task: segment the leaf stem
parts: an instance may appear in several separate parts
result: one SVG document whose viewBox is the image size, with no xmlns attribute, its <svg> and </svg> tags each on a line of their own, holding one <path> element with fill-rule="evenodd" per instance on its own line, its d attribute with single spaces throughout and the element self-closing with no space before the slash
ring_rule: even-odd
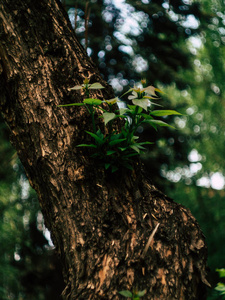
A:
<svg viewBox="0 0 225 300">
<path fill-rule="evenodd" d="M 90 112 L 92 121 L 93 131 L 96 135 L 96 126 L 94 117 L 95 113 L 94 107 L 91 105 L 90 106 Z"/>
</svg>

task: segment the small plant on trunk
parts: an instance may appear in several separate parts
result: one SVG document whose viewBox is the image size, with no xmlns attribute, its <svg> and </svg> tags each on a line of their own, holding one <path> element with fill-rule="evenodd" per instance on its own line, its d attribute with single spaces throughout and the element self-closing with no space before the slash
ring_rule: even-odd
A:
<svg viewBox="0 0 225 300">
<path fill-rule="evenodd" d="M 119 292 L 117 292 L 121 295 L 127 298 L 129 298 L 133 300 L 138 300 L 146 294 L 146 290 L 140 291 L 138 291 L 134 289 L 133 292 L 133 293 L 127 290 L 124 290 Z"/>
<path fill-rule="evenodd" d="M 128 94 L 131 94 L 125 102 L 127 106 L 124 108 L 114 109 L 114 105 L 120 100 L 117 98 L 106 100 L 102 100 L 94 98 L 90 98 L 90 90 L 103 89 L 104 87 L 98 82 L 90 84 L 88 78 L 85 79 L 82 85 L 77 85 L 69 89 L 70 91 L 79 90 L 83 91 L 84 99 L 82 103 L 76 103 L 61 105 L 58 106 L 85 106 L 90 115 L 92 122 L 92 132 L 88 131 L 85 132 L 93 138 L 93 142 L 86 144 L 81 144 L 76 147 L 87 147 L 95 149 L 94 150 L 91 157 L 98 159 L 104 166 L 106 170 L 110 168 L 113 173 L 123 167 L 133 170 L 133 161 L 134 157 L 139 155 L 146 150 L 145 145 L 152 144 L 150 141 L 143 142 L 139 142 L 139 137 L 137 134 L 137 129 L 144 124 L 149 124 L 157 130 L 157 126 L 163 126 L 172 127 L 172 126 L 163 121 L 155 118 L 171 115 L 179 115 L 181 114 L 173 110 L 154 110 L 152 106 L 159 105 L 151 101 L 159 99 L 155 92 L 162 93 L 162 91 L 152 86 L 146 86 L 146 80 L 142 80 L 140 85 L 129 89 L 122 97 Z M 102 115 L 98 118 L 103 118 L 105 126 L 107 127 L 106 133 L 103 133 L 100 128 L 97 128 L 96 121 L 96 114 L 97 110 L 102 110 Z M 126 120 L 120 131 L 114 129 L 113 123 L 119 118 Z"/>
</svg>

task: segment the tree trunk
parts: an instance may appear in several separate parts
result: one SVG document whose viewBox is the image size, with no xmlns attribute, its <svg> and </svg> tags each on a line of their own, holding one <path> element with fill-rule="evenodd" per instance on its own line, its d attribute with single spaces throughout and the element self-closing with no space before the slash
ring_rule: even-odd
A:
<svg viewBox="0 0 225 300">
<path fill-rule="evenodd" d="M 107 100 L 113 96 L 111 88 L 102 80 L 97 70 L 80 45 L 75 36 L 66 14 L 59 1 L 49 0 L 16 0 L 1 0 L 0 7 L 0 105 L 2 113 L 11 131 L 11 138 L 26 172 L 31 185 L 37 192 L 46 224 L 50 231 L 54 244 L 62 262 L 66 287 L 63 293 L 64 299 L 123 299 L 117 291 L 137 289 L 147 291 L 143 299 L 206 299 L 205 292 L 207 283 L 206 276 L 206 247 L 204 237 L 196 221 L 188 210 L 169 199 L 149 183 L 141 171 L 141 165 L 137 162 L 136 171 L 120 172 L 113 175 L 107 174 L 88 154 L 87 150 L 75 147 L 87 138 L 85 132 L 90 127 L 90 120 L 85 110 L 81 107 L 60 108 L 56 105 L 83 101 L 77 91 L 68 91 L 69 87 L 82 83 L 86 76 L 93 82 L 100 82 L 106 87 L 103 95 Z"/>
</svg>

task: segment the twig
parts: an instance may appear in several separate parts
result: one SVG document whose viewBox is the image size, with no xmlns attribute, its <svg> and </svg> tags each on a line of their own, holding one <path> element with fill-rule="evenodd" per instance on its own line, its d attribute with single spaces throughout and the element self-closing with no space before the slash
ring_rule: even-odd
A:
<svg viewBox="0 0 225 300">
<path fill-rule="evenodd" d="M 160 224 L 161 223 L 157 223 L 157 224 L 150 236 L 146 245 L 141 256 L 142 260 L 144 258 L 148 250 L 148 248 L 149 248 L 155 234 Z"/>
</svg>

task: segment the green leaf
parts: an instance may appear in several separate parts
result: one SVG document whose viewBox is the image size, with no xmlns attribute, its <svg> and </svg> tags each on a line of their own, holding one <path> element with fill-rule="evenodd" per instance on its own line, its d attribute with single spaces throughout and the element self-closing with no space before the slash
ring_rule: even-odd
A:
<svg viewBox="0 0 225 300">
<path fill-rule="evenodd" d="M 149 104 L 149 100 L 147 99 L 133 99 L 132 102 L 133 104 L 142 108 L 146 110 L 147 111 Z"/>
<path fill-rule="evenodd" d="M 98 105 L 102 104 L 102 101 L 98 99 L 88 98 L 86 99 L 84 99 L 83 103 L 91 105 Z"/>
<path fill-rule="evenodd" d="M 157 98 L 149 96 L 143 96 L 144 99 L 152 99 L 159 100 Z"/>
<path fill-rule="evenodd" d="M 101 84 L 96 82 L 96 83 L 91 84 L 89 87 L 89 89 L 103 89 L 104 88 Z"/>
<path fill-rule="evenodd" d="M 130 291 L 126 290 L 125 290 L 118 292 L 119 294 L 125 297 L 132 297 L 133 295 Z"/>
<path fill-rule="evenodd" d="M 103 113 L 103 116 L 105 125 L 116 117 L 117 116 L 113 113 L 111 113 L 105 112 L 107 113 Z"/>
<path fill-rule="evenodd" d="M 96 133 L 101 139 L 104 139 L 104 135 L 101 131 L 101 129 L 98 129 Z"/>
<path fill-rule="evenodd" d="M 113 150 L 110 150 L 106 152 L 107 155 L 111 155 L 117 152 Z"/>
<path fill-rule="evenodd" d="M 131 148 L 137 152 L 138 153 L 142 152 L 139 150 L 146 150 L 146 148 L 141 145 L 146 143 L 135 143 L 135 144 L 130 145 L 130 149 Z M 145 142 L 147 143 L 149 142 Z"/>
<path fill-rule="evenodd" d="M 152 142 L 140 142 L 142 143 L 137 143 L 140 145 L 155 144 Z"/>
<path fill-rule="evenodd" d="M 105 168 L 106 170 L 112 165 L 110 163 L 105 163 Z"/>
<path fill-rule="evenodd" d="M 135 111 L 136 107 L 136 105 L 127 105 L 130 110 Z"/>
<path fill-rule="evenodd" d="M 80 144 L 75 147 L 86 147 L 97 148 L 97 146 L 93 144 Z"/>
<path fill-rule="evenodd" d="M 98 135 L 88 131 L 85 132 L 87 133 L 94 138 L 99 145 L 102 145 L 104 143 L 104 139 L 103 138 L 98 136 Z"/>
<path fill-rule="evenodd" d="M 118 147 L 118 149 L 122 151 L 122 152 L 128 149 L 127 147 Z"/>
<path fill-rule="evenodd" d="M 125 155 L 123 155 L 124 158 L 128 158 L 139 155 L 139 153 L 135 152 L 136 153 L 132 153 Z"/>
<path fill-rule="evenodd" d="M 120 108 L 119 110 L 121 115 L 123 115 L 127 113 L 127 111 L 130 111 L 126 108 Z"/>
<path fill-rule="evenodd" d="M 83 89 L 83 87 L 79 85 L 77 85 L 71 88 L 68 89 L 70 90 L 78 90 Z"/>
<path fill-rule="evenodd" d="M 95 152 L 95 153 L 91 155 L 91 157 L 101 159 L 102 161 L 103 158 L 102 153 L 98 152 Z"/>
<path fill-rule="evenodd" d="M 174 129 L 176 128 L 172 126 L 163 121 L 159 120 L 146 120 L 142 122 L 144 123 L 148 123 L 154 127 L 154 125 L 169 127 L 173 128 Z"/>
<path fill-rule="evenodd" d="M 132 145 L 135 146 L 142 150 L 146 150 L 147 149 L 140 144 L 142 143 L 136 143 Z"/>
<path fill-rule="evenodd" d="M 139 138 L 139 136 L 133 136 L 131 140 L 134 144 L 135 140 L 138 140 Z"/>
<path fill-rule="evenodd" d="M 143 118 L 148 119 L 153 119 L 153 117 L 147 114 L 142 113 L 141 116 L 143 116 Z"/>
<path fill-rule="evenodd" d="M 133 88 L 130 88 L 129 90 L 119 97 L 122 97 L 127 94 L 131 92 L 132 90 L 133 92 Z"/>
<path fill-rule="evenodd" d="M 132 165 L 128 164 L 130 163 L 124 162 L 121 164 L 126 167 L 128 169 L 133 170 L 133 169 Z"/>
<path fill-rule="evenodd" d="M 131 148 L 138 153 L 140 153 L 140 149 L 135 145 L 130 145 L 130 149 Z"/>
<path fill-rule="evenodd" d="M 116 134 L 115 133 L 112 137 L 111 135 L 111 141 L 120 139 L 120 138 L 124 136 L 120 133 Z"/>
<path fill-rule="evenodd" d="M 215 290 L 222 292 L 225 292 L 225 284 L 220 282 L 219 282 L 215 288 Z"/>
<path fill-rule="evenodd" d="M 117 166 L 113 165 L 112 165 L 111 169 L 112 167 L 112 173 L 116 172 L 119 168 Z"/>
<path fill-rule="evenodd" d="M 113 98 L 108 100 L 103 101 L 110 105 L 112 105 L 118 102 L 119 101 L 118 97 Z"/>
<path fill-rule="evenodd" d="M 157 103 L 155 103 L 151 101 L 150 100 L 150 104 L 153 105 L 162 107 L 163 106 Z"/>
<path fill-rule="evenodd" d="M 131 111 L 136 113 L 139 114 L 141 113 L 143 109 L 138 105 L 126 105 L 128 106 L 130 110 L 127 110 L 127 112 L 130 112 Z M 132 101 L 134 104 L 133 100 L 141 101 L 144 99 L 133 99 Z M 136 111 L 136 107 L 139 106 L 138 109 L 137 113 Z"/>
<path fill-rule="evenodd" d="M 219 274 L 220 277 L 225 277 L 225 269 L 223 268 L 221 269 L 216 269 L 216 270 Z"/>
<path fill-rule="evenodd" d="M 83 103 L 72 103 L 72 104 L 58 105 L 58 107 L 62 107 L 73 106 L 82 106 L 85 104 Z"/>
<path fill-rule="evenodd" d="M 141 114 L 142 110 L 143 110 L 142 107 L 141 108 L 139 105 L 137 114 Z"/>
<path fill-rule="evenodd" d="M 125 138 L 123 139 L 118 139 L 110 141 L 109 144 L 111 146 L 113 146 L 122 142 L 126 140 Z"/>
<path fill-rule="evenodd" d="M 154 116 L 160 116 L 175 115 L 180 115 L 182 114 L 178 112 L 173 110 L 155 110 L 149 113 Z"/>
<path fill-rule="evenodd" d="M 129 134 L 128 130 L 127 130 L 123 128 L 122 127 L 121 132 L 124 137 L 127 137 Z"/>
<path fill-rule="evenodd" d="M 136 295 L 136 296 L 141 297 L 142 297 L 146 294 L 146 290 L 142 290 L 144 291 L 139 291 Z"/>
</svg>

